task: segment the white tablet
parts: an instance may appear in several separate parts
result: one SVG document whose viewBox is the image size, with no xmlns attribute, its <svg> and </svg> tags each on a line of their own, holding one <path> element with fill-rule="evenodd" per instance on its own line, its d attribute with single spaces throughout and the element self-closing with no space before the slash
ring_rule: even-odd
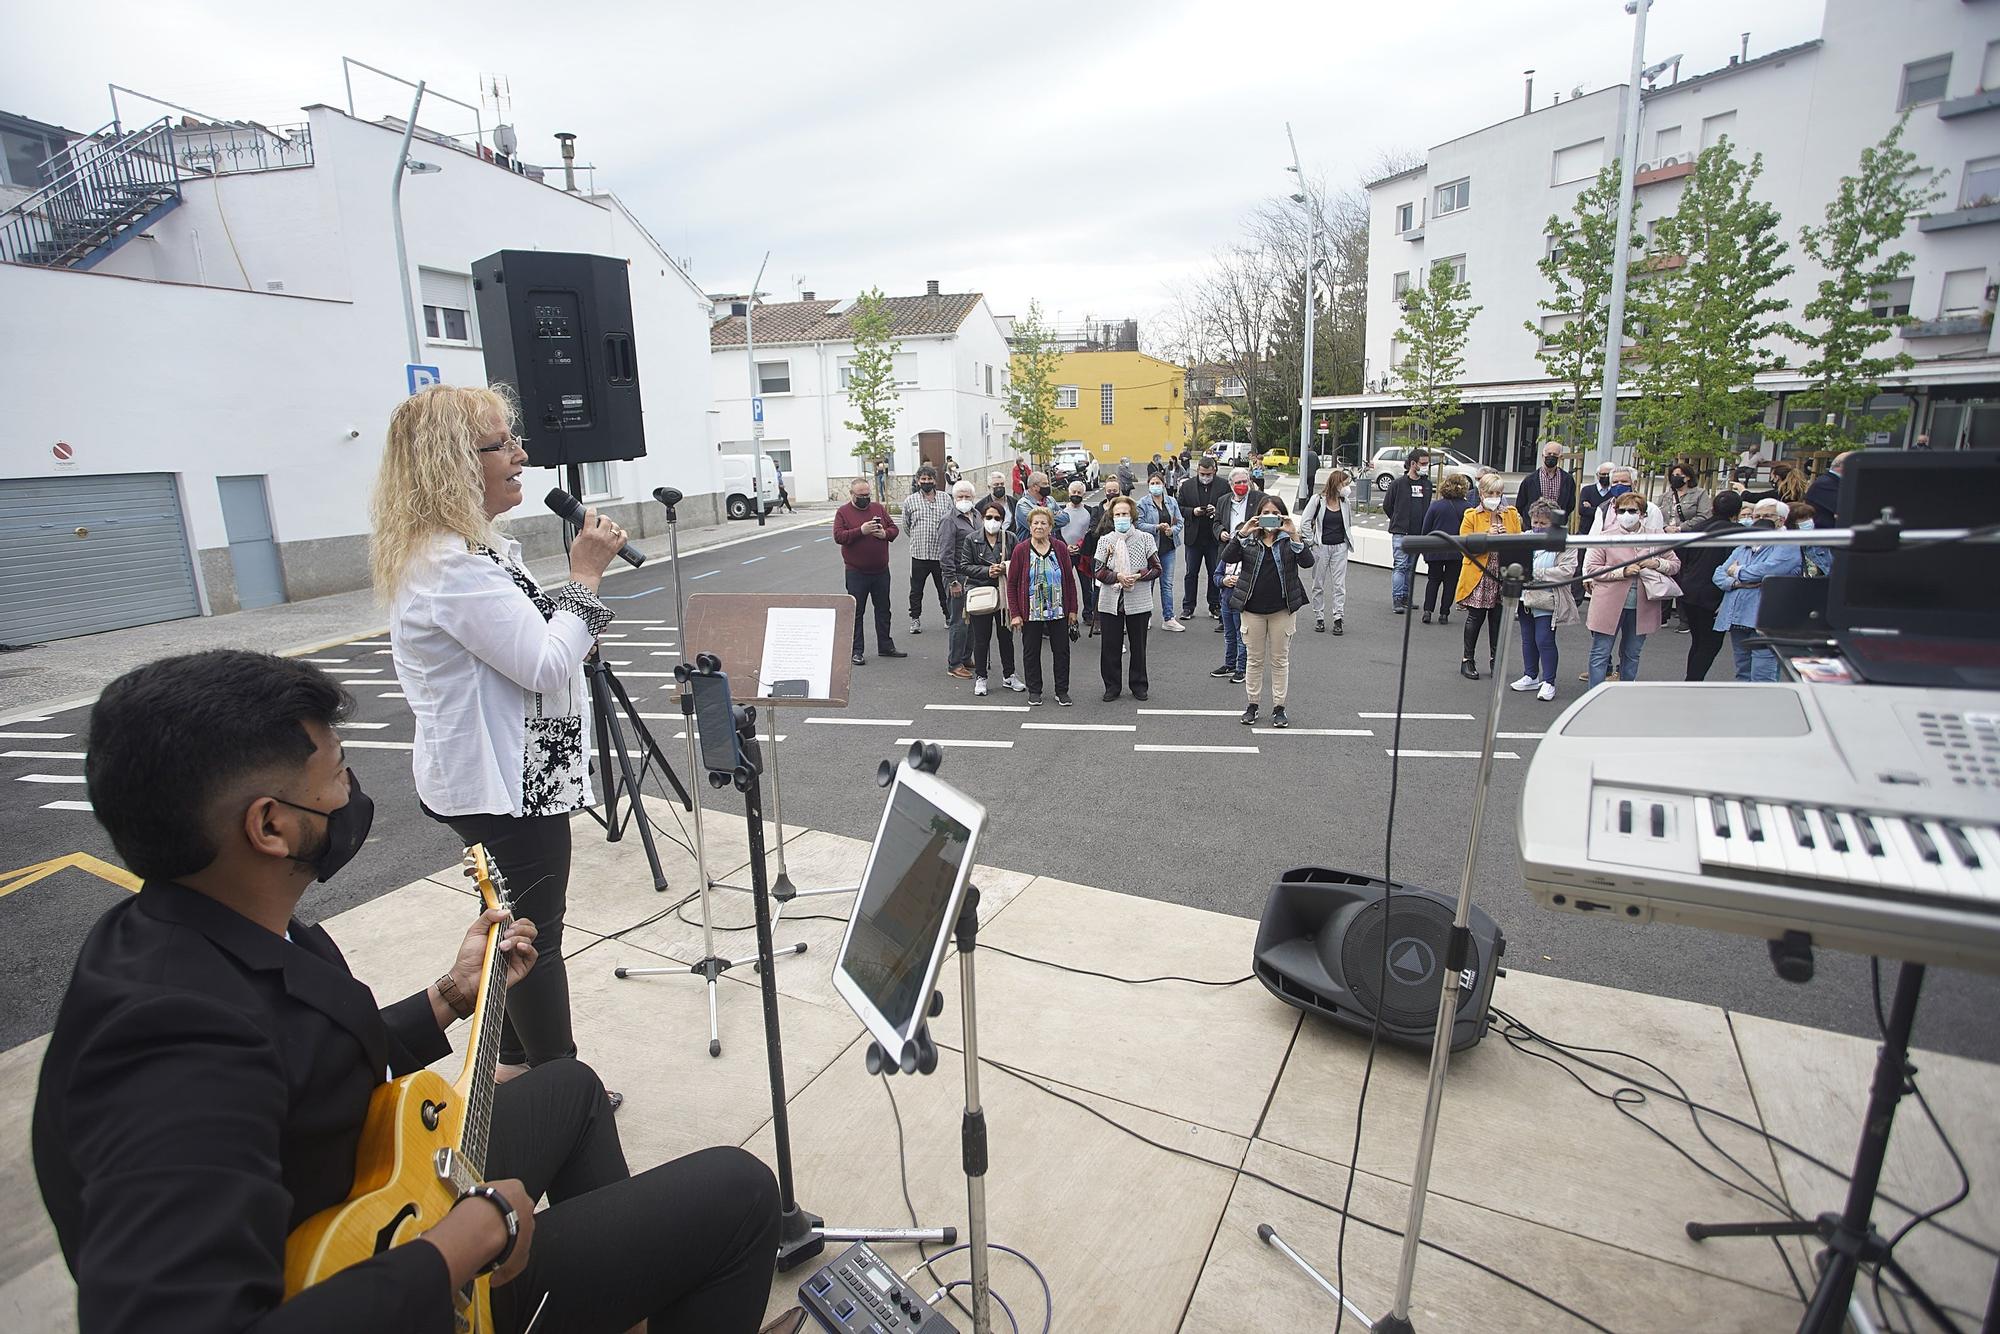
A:
<svg viewBox="0 0 2000 1334">
<path fill-rule="evenodd" d="M 833 972 L 834 986 L 893 1061 L 897 1061 L 924 1018 L 959 913 L 986 814 L 984 807 L 932 774 L 916 770 L 899 764 Z"/>
</svg>

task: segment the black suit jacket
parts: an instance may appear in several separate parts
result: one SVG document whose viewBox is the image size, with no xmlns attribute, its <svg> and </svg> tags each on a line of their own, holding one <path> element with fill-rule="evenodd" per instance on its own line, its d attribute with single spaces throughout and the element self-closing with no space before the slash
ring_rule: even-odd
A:
<svg viewBox="0 0 2000 1334">
<path fill-rule="evenodd" d="M 1814 507 L 1816 524 L 1821 527 L 1837 527 L 1840 486 L 1840 478 L 1829 470 L 1817 477 L 1807 489 L 1805 501 Z"/>
<path fill-rule="evenodd" d="M 33 1158 L 42 1193 L 78 1290 L 79 1323 L 84 1334 L 123 1331 L 283 1332 L 376 1330 L 449 1331 L 452 1323 L 448 1270 L 435 1247 L 409 1244 L 393 1247 L 282 1304 L 284 1239 L 297 1223 L 348 1196 L 365 1108 L 386 1070 L 408 1074 L 450 1050 L 422 992 L 381 1011 L 322 929 L 291 922 L 289 942 L 206 896 L 169 882 L 152 882 L 97 921 L 82 948 L 45 1057 L 33 1117 Z"/>
</svg>

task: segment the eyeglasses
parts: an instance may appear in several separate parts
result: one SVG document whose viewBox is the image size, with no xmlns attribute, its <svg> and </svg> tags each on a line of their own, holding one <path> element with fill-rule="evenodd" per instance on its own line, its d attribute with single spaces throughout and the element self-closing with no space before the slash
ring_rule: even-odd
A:
<svg viewBox="0 0 2000 1334">
<path fill-rule="evenodd" d="M 525 438 L 510 433 L 503 441 L 490 444 L 482 444 L 475 447 L 477 452 L 484 454 L 500 453 L 518 448 L 525 450 L 526 442 Z"/>
</svg>

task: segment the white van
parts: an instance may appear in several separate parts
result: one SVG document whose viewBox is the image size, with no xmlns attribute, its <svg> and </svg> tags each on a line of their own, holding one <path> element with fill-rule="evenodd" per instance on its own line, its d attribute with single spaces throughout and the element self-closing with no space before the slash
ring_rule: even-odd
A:
<svg viewBox="0 0 2000 1334">
<path fill-rule="evenodd" d="M 751 496 L 753 471 L 759 456 L 748 454 L 726 454 L 721 456 L 722 476 L 722 494 L 729 519 L 751 518 L 755 512 Z M 763 466 L 759 499 L 766 514 L 776 507 L 778 499 L 778 471 L 769 456 L 764 454 L 761 458 Z"/>
</svg>

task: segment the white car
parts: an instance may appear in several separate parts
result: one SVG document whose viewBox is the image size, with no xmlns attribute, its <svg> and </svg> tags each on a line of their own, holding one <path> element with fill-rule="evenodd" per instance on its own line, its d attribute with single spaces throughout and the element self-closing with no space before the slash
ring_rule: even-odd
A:
<svg viewBox="0 0 2000 1334">
<path fill-rule="evenodd" d="M 729 454 L 721 456 L 723 491 L 726 514 L 731 520 L 751 517 L 756 513 L 751 496 L 753 489 L 751 479 L 756 467 L 757 456 L 745 454 Z M 762 458 L 762 486 L 757 488 L 764 512 L 769 513 L 778 503 L 779 473 L 771 458 L 766 454 Z"/>
<path fill-rule="evenodd" d="M 1072 477 L 1082 475 L 1093 489 L 1097 484 L 1100 470 L 1098 462 L 1088 450 L 1072 448 L 1068 450 L 1058 450 L 1054 457 L 1054 466 L 1064 469 Z"/>
<path fill-rule="evenodd" d="M 1370 465 L 1374 478 L 1375 491 L 1378 498 L 1393 480 L 1404 473 L 1411 448 L 1404 446 L 1393 446 L 1378 450 Z M 1428 447 L 1426 451 L 1430 458 L 1433 472 L 1440 476 L 1454 473 L 1463 475 L 1469 483 L 1475 483 L 1482 470 L 1481 465 L 1449 448 Z"/>
</svg>

